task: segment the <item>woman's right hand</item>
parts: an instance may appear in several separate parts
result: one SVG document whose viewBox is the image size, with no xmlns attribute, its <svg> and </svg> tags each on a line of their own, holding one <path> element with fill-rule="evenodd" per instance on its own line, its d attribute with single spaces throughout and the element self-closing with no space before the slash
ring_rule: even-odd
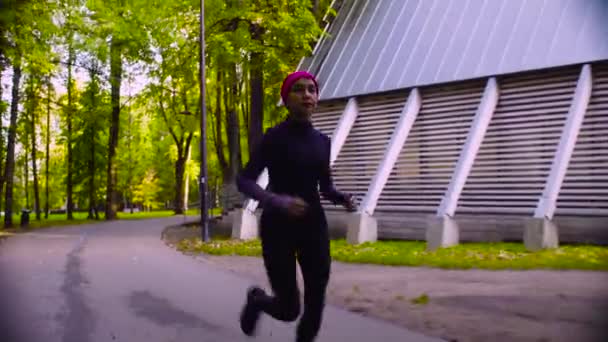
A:
<svg viewBox="0 0 608 342">
<path fill-rule="evenodd" d="M 305 215 L 308 209 L 308 204 L 302 199 L 298 197 L 290 197 L 290 202 L 287 211 L 290 216 L 299 217 L 301 217 Z"/>
<path fill-rule="evenodd" d="M 294 197 L 286 195 L 280 195 L 276 194 L 271 197 L 270 203 L 272 206 L 281 210 L 291 216 L 295 217 L 299 217 L 304 216 L 308 209 L 308 204 L 302 199 L 298 197 Z"/>
</svg>

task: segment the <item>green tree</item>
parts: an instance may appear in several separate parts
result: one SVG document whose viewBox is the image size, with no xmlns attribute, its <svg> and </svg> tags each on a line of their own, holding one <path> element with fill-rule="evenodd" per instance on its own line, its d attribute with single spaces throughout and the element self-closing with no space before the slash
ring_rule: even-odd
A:
<svg viewBox="0 0 608 342">
<path fill-rule="evenodd" d="M 199 49 L 190 42 L 196 39 L 198 30 L 189 30 L 183 28 L 192 28 L 190 25 L 196 22 L 196 11 L 190 6 L 178 2 L 166 3 L 169 8 L 162 8 L 164 15 L 158 17 L 159 22 L 151 32 L 151 43 L 157 54 L 156 61 L 150 66 L 151 74 L 154 78 L 146 93 L 150 100 L 151 111 L 156 114 L 165 123 L 167 130 L 175 145 L 176 158 L 174 164 L 174 172 L 175 176 L 173 206 L 176 214 L 182 214 L 185 208 L 186 169 L 194 136 L 197 129 L 200 116 L 197 73 L 198 65 L 197 53 Z"/>
<path fill-rule="evenodd" d="M 80 107 L 75 124 L 76 135 L 74 139 L 75 172 L 75 183 L 79 185 L 78 197 L 82 207 L 88 206 L 88 219 L 99 219 L 98 205 L 100 193 L 100 179 L 103 175 L 101 171 L 106 163 L 105 144 L 107 137 L 108 120 L 111 109 L 109 93 L 101 88 L 99 63 L 92 57 L 89 68 L 89 81 L 80 99 Z"/>
<path fill-rule="evenodd" d="M 248 155 L 261 138 L 264 128 L 276 123 L 284 114 L 284 110 L 277 107 L 280 84 L 284 76 L 294 69 L 301 58 L 312 51 L 313 42 L 321 35 L 321 29 L 313 14 L 310 1 L 246 1 L 233 0 L 208 2 L 210 13 L 208 27 L 207 52 L 209 56 L 210 79 L 213 82 L 207 82 L 209 103 L 211 141 L 223 176 L 224 205 L 229 207 L 241 202 L 234 185 L 235 177 L 241 166 L 244 155 Z M 319 4 L 322 8 L 328 5 L 324 2 Z"/>
<path fill-rule="evenodd" d="M 28 84 L 25 91 L 25 116 L 21 118 L 23 122 L 22 131 L 22 138 L 21 142 L 31 154 L 30 159 L 32 167 L 34 205 L 34 209 L 37 221 L 41 219 L 41 211 L 39 187 L 38 174 L 38 167 L 37 126 L 39 123 L 39 112 L 41 109 L 41 103 L 42 81 L 33 72 L 28 80 Z M 27 151 L 25 157 L 25 178 L 26 208 L 29 208 L 28 172 Z"/>
<path fill-rule="evenodd" d="M 145 138 L 149 131 L 148 126 L 149 117 L 146 116 L 145 97 L 133 98 L 129 95 L 131 100 L 128 105 L 123 106 L 124 115 L 120 125 L 125 128 L 121 132 L 120 143 L 117 154 L 117 164 L 119 167 L 119 180 L 117 185 L 125 204 L 125 208 L 129 208 L 132 213 L 136 203 L 133 192 L 136 184 L 140 183 L 145 174 L 147 166 L 145 162 L 146 156 L 146 152 L 149 148 L 145 143 Z M 131 85 L 132 80 L 129 80 L 129 90 Z"/>
<path fill-rule="evenodd" d="M 2 9 L 1 15 L 4 26 L 2 30 L 5 50 L 4 48 L 1 55 L 9 60 L 13 68 L 11 110 L 10 114 L 6 154 L 6 159 L 3 178 L 0 183 L 6 183 L 5 200 L 5 214 L 4 223 L 5 227 L 12 227 L 13 194 L 15 163 L 15 147 L 17 131 L 18 113 L 18 108 L 20 100 L 20 86 L 24 63 L 29 71 L 41 74 L 49 73 L 51 66 L 48 56 L 52 55 L 48 41 L 56 29 L 51 20 L 51 14 L 53 10 L 53 4 L 32 0 L 29 1 L 8 1 L 8 8 L 20 10 L 9 15 Z"/>
<path fill-rule="evenodd" d="M 142 203 L 144 210 L 150 210 L 154 208 L 158 207 L 158 202 L 156 199 L 156 195 L 159 189 L 159 182 L 152 170 L 149 170 L 146 174 L 141 183 L 136 186 L 134 192 L 134 200 Z"/>
<path fill-rule="evenodd" d="M 179 214 L 188 202 L 198 200 L 198 191 L 189 191 L 190 185 L 196 186 L 200 158 L 199 129 L 200 122 L 198 65 L 199 1 L 167 0 L 150 6 L 148 1 L 56 0 L 8 1 L 10 7 L 0 6 L 0 69 L 12 68 L 13 85 L 10 104 L 0 102 L 0 116 L 7 111 L 8 130 L 0 136 L 0 168 L 7 176 L 0 175 L 0 189 L 6 179 L 5 205 L 11 219 L 11 211 L 33 198 L 35 208 L 41 208 L 40 199 L 36 199 L 37 187 L 45 186 L 45 217 L 50 210 L 67 204 L 69 218 L 73 209 L 88 207 L 90 217 L 97 216 L 96 208 L 105 201 L 106 218 L 113 219 L 122 198 L 126 206 L 144 205 L 148 208 L 171 204 Z M 322 19 L 331 0 L 250 1 L 238 0 L 206 0 L 206 90 L 208 121 L 208 182 L 212 202 L 217 205 L 221 193 L 225 211 L 243 200 L 235 189 L 235 177 L 265 128 L 283 119 L 286 111 L 278 105 L 280 84 L 285 74 L 294 70 L 300 59 L 309 54 L 325 23 Z M 140 94 L 122 94 L 121 89 L 137 67 L 151 81 Z M 82 70 L 89 74 L 87 83 L 81 88 L 75 81 Z M 51 78 L 59 81 L 66 90 L 57 95 L 51 86 Z M 45 168 L 45 177 L 37 177 L 40 164 Z M 38 148 L 45 144 L 44 160 Z"/>
<path fill-rule="evenodd" d="M 45 215 L 45 219 L 48 219 L 50 209 L 49 204 L 49 174 L 50 176 L 49 168 L 50 160 L 51 126 L 51 102 L 54 95 L 54 90 L 52 85 L 50 81 L 50 77 L 48 75 L 45 79 L 46 95 L 46 120 L 45 143 L 45 210 L 44 208 Z"/>
<path fill-rule="evenodd" d="M 115 220 L 118 203 L 118 198 L 116 188 L 117 181 L 116 152 L 119 139 L 121 101 L 120 90 L 122 85 L 124 60 L 132 61 L 141 60 L 149 60 L 148 28 L 150 24 L 145 15 L 149 10 L 149 2 L 142 0 L 135 0 L 127 2 L 116 0 L 107 1 L 97 0 L 87 0 L 87 6 L 92 14 L 91 19 L 97 24 L 96 37 L 94 44 L 98 44 L 96 50 L 97 55 L 103 61 L 109 54 L 112 113 L 109 134 L 107 166 L 106 220 Z M 109 42 L 109 50 L 106 45 L 101 42 Z"/>
</svg>

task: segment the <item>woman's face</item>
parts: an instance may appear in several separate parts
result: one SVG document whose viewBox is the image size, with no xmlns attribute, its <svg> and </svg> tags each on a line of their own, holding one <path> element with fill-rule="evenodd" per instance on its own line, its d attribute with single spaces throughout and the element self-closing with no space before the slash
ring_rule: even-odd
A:
<svg viewBox="0 0 608 342">
<path fill-rule="evenodd" d="M 288 95 L 288 101 L 287 106 L 291 114 L 298 119 L 309 119 L 317 106 L 318 98 L 318 91 L 313 80 L 305 78 L 301 78 L 293 84 Z"/>
</svg>

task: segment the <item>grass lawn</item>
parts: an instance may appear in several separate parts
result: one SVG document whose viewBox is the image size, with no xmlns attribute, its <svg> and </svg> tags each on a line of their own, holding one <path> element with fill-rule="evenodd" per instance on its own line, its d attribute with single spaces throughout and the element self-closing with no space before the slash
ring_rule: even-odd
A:
<svg viewBox="0 0 608 342">
<path fill-rule="evenodd" d="M 331 253 L 333 260 L 351 263 L 361 263 L 400 266 L 422 266 L 449 269 L 478 269 L 501 270 L 509 269 L 520 270 L 532 269 L 589 270 L 608 271 L 608 247 L 604 246 L 580 245 L 565 245 L 556 249 L 533 252 L 526 251 L 522 243 L 464 243 L 460 245 L 431 252 L 425 251 L 426 243 L 421 241 L 382 241 L 357 245 L 350 245 L 344 240 L 332 240 L 331 245 Z M 232 255 L 261 256 L 261 246 L 259 240 L 244 241 L 219 239 L 205 243 L 197 238 L 180 242 L 178 248 L 183 251 L 198 253 L 202 252 L 215 255 Z"/>
<path fill-rule="evenodd" d="M 42 219 L 38 222 L 35 218 L 35 213 L 30 213 L 30 222 L 28 228 L 24 229 L 20 229 L 20 214 L 15 214 L 13 217 L 13 228 L 9 229 L 4 229 L 0 228 L 0 238 L 8 236 L 19 231 L 25 231 L 42 228 L 85 224 L 99 222 L 105 219 L 105 214 L 100 212 L 100 219 L 99 221 L 87 219 L 88 213 L 84 212 L 74 212 L 73 214 L 74 220 L 67 220 L 66 214 L 53 214 L 49 215 L 48 219 L 44 219 L 44 215 L 42 215 Z M 116 213 L 119 220 L 134 220 L 160 218 L 174 216 L 173 210 L 163 210 L 161 211 L 139 212 L 130 213 L 120 212 Z M 186 215 L 198 215 L 198 211 L 195 209 L 193 210 L 188 210 Z"/>
</svg>

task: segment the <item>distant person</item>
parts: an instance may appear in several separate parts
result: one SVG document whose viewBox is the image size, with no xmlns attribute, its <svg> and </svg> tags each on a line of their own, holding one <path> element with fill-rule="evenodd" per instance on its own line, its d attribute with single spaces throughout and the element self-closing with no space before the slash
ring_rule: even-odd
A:
<svg viewBox="0 0 608 342">
<path fill-rule="evenodd" d="M 331 145 L 329 137 L 314 128 L 311 121 L 311 116 L 318 103 L 318 85 L 314 76 L 304 71 L 299 71 L 286 76 L 281 89 L 281 97 L 289 112 L 288 118 L 266 132 L 237 181 L 239 191 L 259 202 L 263 209 L 260 228 L 264 264 L 274 295 L 269 297 L 259 286 L 250 287 L 240 318 L 241 328 L 246 335 L 253 336 L 260 313 L 264 312 L 278 320 L 289 322 L 297 319 L 300 313 L 300 299 L 296 276 L 296 259 L 300 266 L 304 282 L 304 309 L 296 331 L 296 342 L 309 342 L 315 339 L 320 329 L 330 271 L 330 245 L 326 217 L 320 199 L 320 194 L 332 203 L 341 205 L 350 211 L 356 210 L 353 197 L 338 191 L 334 188 L 330 168 L 330 155 Z M 262 188 L 255 182 L 264 168 L 268 168 L 269 178 L 268 191 Z"/>
</svg>

